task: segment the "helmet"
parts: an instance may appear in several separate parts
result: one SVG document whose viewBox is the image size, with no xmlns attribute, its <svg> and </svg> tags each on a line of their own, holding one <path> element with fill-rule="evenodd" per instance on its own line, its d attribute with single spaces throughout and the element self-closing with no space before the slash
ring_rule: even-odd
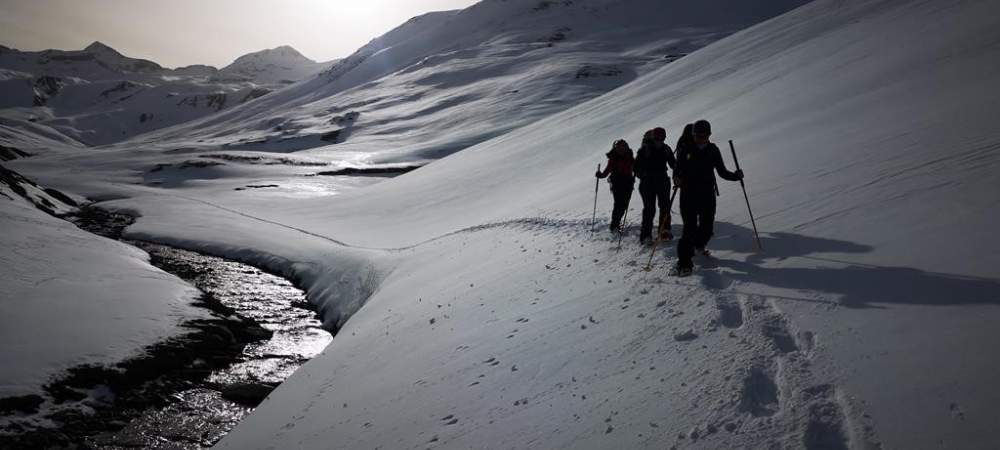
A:
<svg viewBox="0 0 1000 450">
<path fill-rule="evenodd" d="M 694 123 L 692 131 L 694 135 L 708 136 L 712 134 L 711 124 L 706 120 L 699 120 Z"/>
</svg>

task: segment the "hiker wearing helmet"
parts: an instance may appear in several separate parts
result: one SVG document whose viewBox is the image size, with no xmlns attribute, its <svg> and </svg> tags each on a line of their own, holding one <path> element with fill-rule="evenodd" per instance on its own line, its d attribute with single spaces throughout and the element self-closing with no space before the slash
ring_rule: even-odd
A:
<svg viewBox="0 0 1000 450">
<path fill-rule="evenodd" d="M 619 139 L 613 143 L 613 148 L 606 154 L 608 162 L 604 170 L 596 172 L 595 176 L 600 179 L 609 177 L 614 203 L 611 222 L 608 228 L 612 231 L 618 231 L 621 224 L 621 220 L 628 207 L 634 187 L 633 167 L 634 163 L 633 151 L 625 140 Z"/>
<path fill-rule="evenodd" d="M 674 176 L 674 184 L 681 188 L 680 199 L 680 210 L 683 223 L 683 233 L 677 248 L 678 260 L 676 271 L 677 276 L 685 276 L 690 274 L 693 268 L 692 259 L 696 251 L 706 256 L 710 255 L 706 247 L 713 234 L 717 191 L 715 173 L 727 181 L 740 181 L 743 177 L 743 171 L 731 172 L 726 168 L 719 148 L 709 140 L 711 135 L 711 126 L 708 121 L 700 120 L 692 125 L 692 139 L 677 150 L 677 164 Z"/>
<path fill-rule="evenodd" d="M 660 209 L 659 228 L 659 237 L 663 239 L 673 239 L 670 230 L 671 221 L 669 207 L 669 196 L 670 178 L 668 174 L 668 168 L 673 169 L 675 165 L 674 155 L 670 147 L 665 143 L 666 133 L 664 129 L 659 127 L 646 132 L 644 136 L 642 146 L 637 152 L 635 164 L 635 174 L 640 178 L 639 191 L 643 201 L 642 222 L 640 234 L 640 242 L 646 243 L 651 240 L 653 219 L 656 214 L 657 205 Z"/>
</svg>

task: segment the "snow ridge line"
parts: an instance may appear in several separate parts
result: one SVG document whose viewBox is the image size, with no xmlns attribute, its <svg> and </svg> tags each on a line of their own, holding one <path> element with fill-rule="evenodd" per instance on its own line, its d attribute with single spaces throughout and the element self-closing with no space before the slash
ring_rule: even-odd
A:
<svg viewBox="0 0 1000 450">
<path fill-rule="evenodd" d="M 479 232 L 499 228 L 522 226 L 529 229 L 538 228 L 567 228 L 580 225 L 585 225 L 589 222 L 583 218 L 575 220 L 540 217 L 527 217 L 487 223 L 471 226 L 430 238 L 408 246 L 398 247 L 377 247 L 353 245 L 321 234 L 272 220 L 266 219 L 199 199 L 183 196 L 168 194 L 161 194 L 193 201 L 217 208 L 240 216 L 285 228 L 325 240 L 344 247 L 365 250 L 391 251 L 391 252 L 407 250 L 459 234 Z"/>
<path fill-rule="evenodd" d="M 408 246 L 393 248 L 379 248 L 379 250 L 396 251 L 400 251 L 412 249 L 426 244 L 460 234 L 480 232 L 498 228 L 513 228 L 536 229 L 553 228 L 557 229 L 564 228 L 570 228 L 578 226 L 586 226 L 591 221 L 584 219 L 567 219 L 549 218 L 537 216 L 511 219 L 471 226 L 430 238 Z"/>
<path fill-rule="evenodd" d="M 393 252 L 407 250 L 456 235 L 460 234 L 478 232 L 498 228 L 521 226 L 528 228 L 566 228 L 585 225 L 590 222 L 582 218 L 574 220 L 568 219 L 548 218 L 539 216 L 519 218 L 471 226 L 430 238 L 411 245 L 400 247 L 375 247 L 354 245 L 314 232 L 272 220 L 263 218 L 201 199 L 180 195 L 157 192 L 149 192 L 154 195 L 178 198 L 202 204 L 246 218 L 266 223 L 302 233 L 314 237 L 348 248 L 367 250 L 389 251 Z"/>
<path fill-rule="evenodd" d="M 362 249 L 366 248 L 352 245 L 346 243 L 314 232 L 275 221 L 259 217 L 204 200 L 185 196 L 160 192 L 152 192 L 153 195 L 157 195 L 182 199 L 198 203 L 238 215 L 242 217 L 266 223 L 295 231 L 318 238 L 322 239 L 341 246 L 351 248 L 358 248 Z"/>
</svg>

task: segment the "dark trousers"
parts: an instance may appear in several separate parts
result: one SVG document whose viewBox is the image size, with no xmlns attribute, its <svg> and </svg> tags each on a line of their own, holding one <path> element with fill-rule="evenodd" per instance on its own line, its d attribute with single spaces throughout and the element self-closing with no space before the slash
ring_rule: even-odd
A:
<svg viewBox="0 0 1000 450">
<path fill-rule="evenodd" d="M 683 223 L 683 233 L 677 248 L 678 258 L 678 266 L 683 267 L 693 267 L 692 260 L 695 248 L 704 248 L 714 234 L 714 224 L 716 209 L 716 197 L 713 191 L 688 193 L 682 189 L 680 196 L 680 210 Z"/>
<path fill-rule="evenodd" d="M 621 225 L 621 220 L 628 208 L 634 188 L 634 181 L 629 179 L 616 180 L 612 179 L 611 189 L 614 200 L 611 223 L 611 228 L 617 228 Z"/>
<path fill-rule="evenodd" d="M 639 191 L 643 201 L 642 220 L 640 239 L 648 238 L 652 236 L 653 219 L 656 215 L 657 205 L 660 210 L 660 221 L 666 228 L 671 224 L 669 206 L 669 192 L 670 178 L 663 180 L 652 180 L 640 182 Z"/>
</svg>

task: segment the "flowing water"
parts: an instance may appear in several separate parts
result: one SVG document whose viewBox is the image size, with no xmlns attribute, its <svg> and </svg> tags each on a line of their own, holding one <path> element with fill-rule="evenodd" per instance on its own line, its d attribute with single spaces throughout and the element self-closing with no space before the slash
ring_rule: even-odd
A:
<svg viewBox="0 0 1000 450">
<path fill-rule="evenodd" d="M 0 448 L 78 447 L 85 448 L 201 448 L 215 444 L 295 370 L 326 347 L 333 337 L 321 325 L 303 293 L 287 280 L 237 262 L 160 245 L 141 242 L 127 242 L 149 252 L 153 264 L 194 284 L 203 292 L 200 305 L 212 311 L 212 319 L 192 320 L 184 325 L 190 332 L 148 348 L 145 355 L 110 367 L 79 367 L 47 386 L 43 405 L 36 413 L 7 418 L 0 434 Z M 132 218 L 87 208 L 73 221 L 86 230 L 117 239 Z"/>
</svg>

